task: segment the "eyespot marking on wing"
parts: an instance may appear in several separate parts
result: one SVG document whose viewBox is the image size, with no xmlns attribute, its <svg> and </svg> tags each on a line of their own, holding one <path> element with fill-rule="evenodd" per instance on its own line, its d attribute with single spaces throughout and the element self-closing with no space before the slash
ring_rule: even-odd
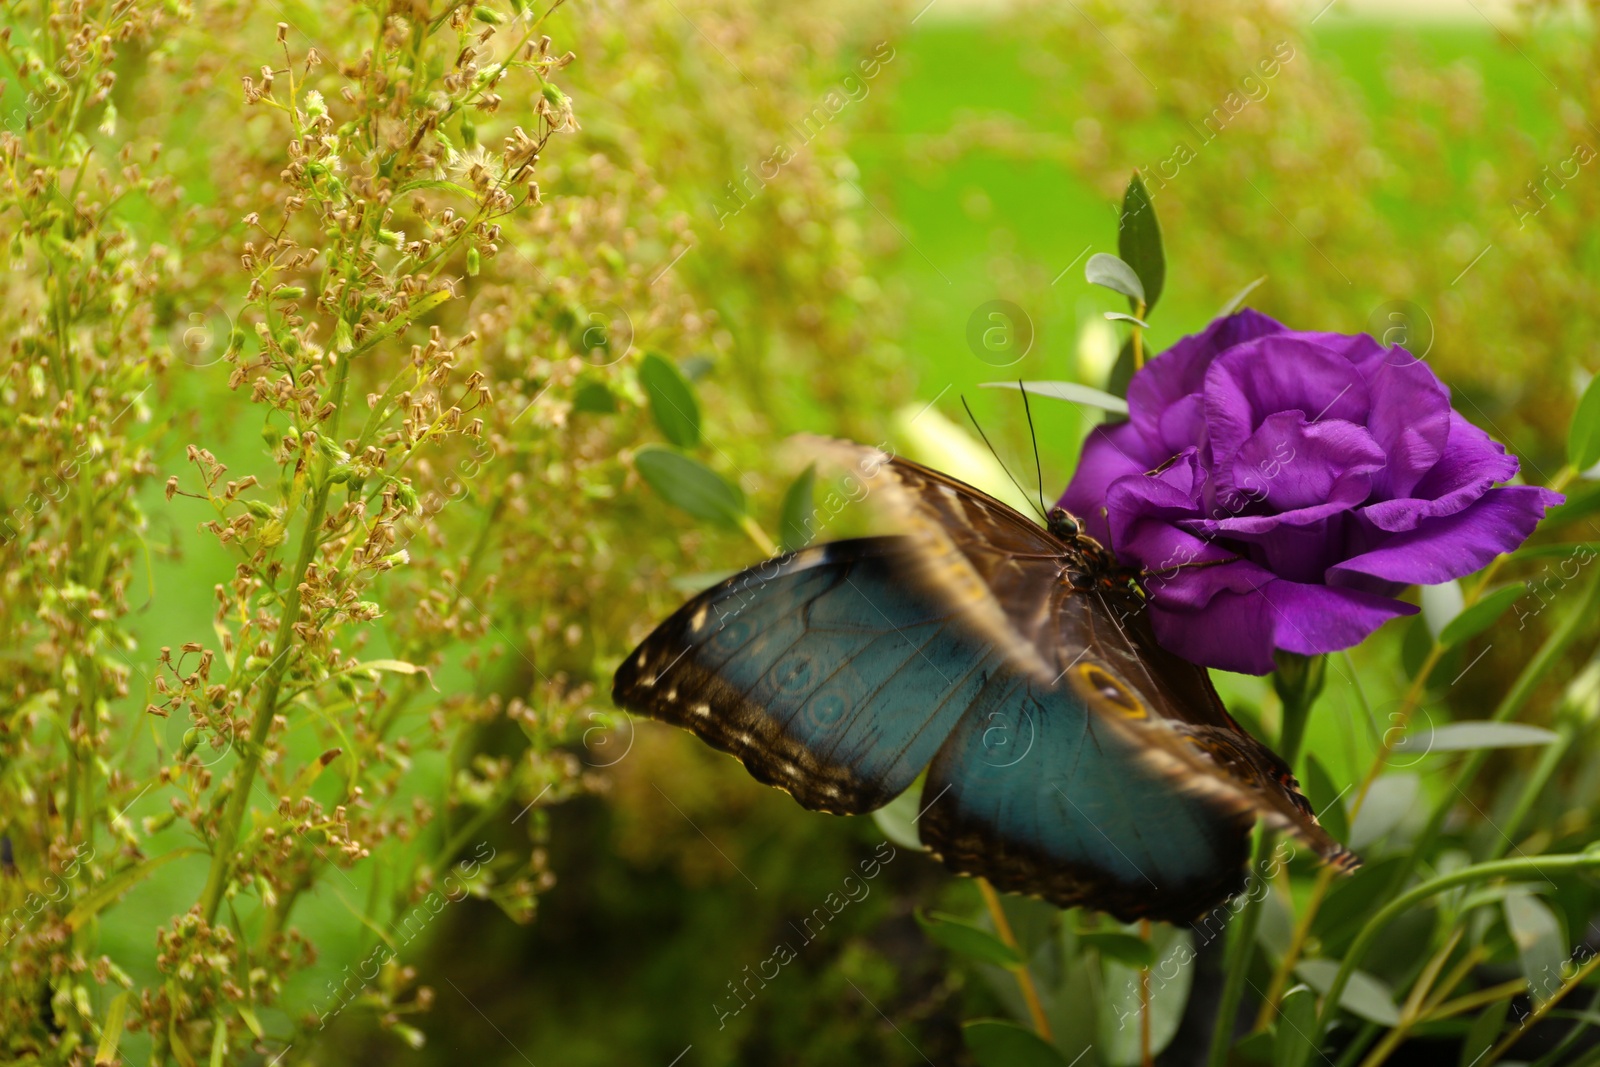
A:
<svg viewBox="0 0 1600 1067">
<path fill-rule="evenodd" d="M 1086 663 L 1072 669 L 1072 676 L 1081 689 L 1088 695 L 1106 703 L 1116 712 L 1126 717 L 1140 719 L 1147 717 L 1147 710 L 1143 702 L 1129 689 L 1098 664 Z"/>
</svg>

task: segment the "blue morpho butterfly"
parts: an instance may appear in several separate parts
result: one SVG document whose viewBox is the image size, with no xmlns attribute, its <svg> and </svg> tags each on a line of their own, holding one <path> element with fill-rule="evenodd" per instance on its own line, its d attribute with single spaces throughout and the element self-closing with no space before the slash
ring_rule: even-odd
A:
<svg viewBox="0 0 1600 1067">
<path fill-rule="evenodd" d="M 964 483 L 920 465 L 846 442 L 811 440 L 812 446 L 859 472 L 869 494 L 888 504 L 905 533 L 817 545 L 764 562 L 698 595 L 659 626 L 618 668 L 612 693 L 619 706 L 684 727 L 741 760 L 755 778 L 788 791 L 805 808 L 841 814 L 870 813 L 908 789 L 926 766 L 917 829 L 925 846 L 955 872 L 983 876 L 1002 889 L 1037 895 L 1061 907 L 1088 906 L 1123 919 L 1192 920 L 1243 888 L 1250 831 L 1257 817 L 1294 835 L 1332 865 L 1352 870 L 1360 861 L 1322 830 L 1284 762 L 1240 727 L 1223 706 L 1205 670 L 1161 649 L 1152 635 L 1139 582 L 1060 508 L 1049 512 L 1047 528 Z"/>
</svg>

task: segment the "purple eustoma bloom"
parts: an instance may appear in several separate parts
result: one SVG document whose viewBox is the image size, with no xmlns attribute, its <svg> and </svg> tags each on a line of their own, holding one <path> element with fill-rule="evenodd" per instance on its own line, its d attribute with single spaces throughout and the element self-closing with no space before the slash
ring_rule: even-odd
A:
<svg viewBox="0 0 1600 1067">
<path fill-rule="evenodd" d="M 1389 619 L 1418 610 L 1395 598 L 1407 585 L 1440 583 L 1472 573 L 1524 541 L 1559 494 L 1539 487 L 1494 487 L 1517 473 L 1518 460 L 1451 408 L 1449 392 L 1428 366 L 1399 347 L 1385 348 L 1369 336 L 1294 331 L 1248 308 L 1176 343 L 1133 376 L 1128 393 L 1130 421 L 1098 427 L 1089 437 L 1078 469 L 1060 502 L 1123 561 L 1146 571 L 1152 621 L 1162 645 L 1198 664 L 1256 674 L 1272 671 L 1274 648 L 1310 655 L 1351 647 Z"/>
</svg>

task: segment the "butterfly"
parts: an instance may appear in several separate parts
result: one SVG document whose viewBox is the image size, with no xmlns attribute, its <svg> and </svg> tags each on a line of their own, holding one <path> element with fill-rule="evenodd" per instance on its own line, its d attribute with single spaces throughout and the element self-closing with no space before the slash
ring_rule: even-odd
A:
<svg viewBox="0 0 1600 1067">
<path fill-rule="evenodd" d="M 612 696 L 621 707 L 692 730 L 706 742 L 737 757 L 757 780 L 785 789 L 805 808 L 840 814 L 873 812 L 910 788 L 926 769 L 916 826 L 924 846 L 952 870 L 1065 907 L 1086 906 L 1122 919 L 1193 920 L 1243 889 L 1250 833 L 1258 817 L 1310 847 L 1324 861 L 1349 871 L 1360 861 L 1321 828 L 1287 765 L 1228 715 L 1205 670 L 1161 649 L 1152 634 L 1139 581 L 1060 508 L 1050 511 L 1045 527 L 973 487 L 919 464 L 847 442 L 810 438 L 808 446 L 858 473 L 861 493 L 884 503 L 902 533 L 820 544 L 765 561 L 699 594 L 657 627 L 617 669 Z"/>
</svg>

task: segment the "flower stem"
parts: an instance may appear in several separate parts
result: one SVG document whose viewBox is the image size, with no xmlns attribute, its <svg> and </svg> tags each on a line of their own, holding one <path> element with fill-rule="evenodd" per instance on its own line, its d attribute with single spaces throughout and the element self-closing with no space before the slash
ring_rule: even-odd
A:
<svg viewBox="0 0 1600 1067">
<path fill-rule="evenodd" d="M 1592 957 L 1579 968 L 1548 998 L 1536 1004 L 1529 1016 L 1521 1020 L 1517 1028 L 1503 1038 L 1490 1051 L 1482 1062 L 1482 1067 L 1490 1067 L 1525 1033 L 1536 1024 L 1600 965 L 1600 954 Z"/>
<path fill-rule="evenodd" d="M 1140 1057 L 1141 1067 L 1153 1067 L 1152 1051 L 1150 987 L 1150 974 L 1149 967 L 1141 967 L 1139 975 L 1140 1019 Z M 1151 925 L 1149 919 L 1140 921 L 1140 935 L 1142 940 L 1149 942 L 1151 938 Z"/>
<path fill-rule="evenodd" d="M 1218 1008 L 1207 1062 L 1210 1067 L 1222 1067 L 1226 1062 L 1261 915 L 1263 895 L 1248 898 L 1228 936 L 1224 959 L 1224 985 Z M 1274 686 L 1282 702 L 1282 723 L 1280 733 L 1280 755 L 1291 768 L 1297 760 L 1310 710 L 1323 687 L 1326 663 L 1324 656 L 1308 657 L 1283 654 L 1274 675 Z M 1248 877 L 1259 878 L 1275 845 L 1276 834 L 1262 827 L 1257 837 Z"/>
<path fill-rule="evenodd" d="M 1025 957 L 1006 916 L 999 895 L 987 879 L 978 876 L 977 881 L 1000 940 L 1018 954 L 1019 962 L 1014 970 L 1023 997 L 1028 1009 L 1036 1033 L 1045 1040 L 1053 1042 L 1054 1038 L 1028 967 Z"/>
<path fill-rule="evenodd" d="M 1131 338 L 1134 366 L 1136 371 L 1142 368 L 1144 364 L 1144 357 L 1142 335 L 1142 329 L 1134 324 L 1131 328 Z M 1135 317 L 1142 320 L 1146 313 L 1146 304 L 1139 300 Z"/>
<path fill-rule="evenodd" d="M 213 846 L 212 860 L 200 901 L 203 916 L 208 922 L 213 921 L 225 892 L 240 828 L 249 806 L 254 779 L 266 747 L 293 646 L 301 599 L 300 589 L 322 539 L 321 528 L 332 484 L 324 472 L 311 501 L 292 578 L 286 589 L 273 657 L 267 668 L 249 736 L 241 751 L 241 760 L 235 772 L 230 795 Z M 332 397 L 333 410 L 322 432 L 335 439 L 348 385 L 350 359 L 347 355 L 338 360 Z"/>
<path fill-rule="evenodd" d="M 739 523 L 741 528 L 767 557 L 776 557 L 779 553 L 779 549 L 775 543 L 770 537 L 752 517 L 745 515 L 740 518 Z"/>
<path fill-rule="evenodd" d="M 1538 877 L 1548 879 L 1551 875 L 1600 868 L 1600 853 L 1502 859 L 1471 866 L 1429 880 L 1394 898 L 1368 921 L 1345 954 L 1323 1000 L 1313 1037 L 1318 1037 L 1327 1031 L 1338 1009 L 1340 998 L 1352 974 L 1379 935 L 1390 922 L 1420 902 L 1453 887 L 1499 878 Z"/>
</svg>

